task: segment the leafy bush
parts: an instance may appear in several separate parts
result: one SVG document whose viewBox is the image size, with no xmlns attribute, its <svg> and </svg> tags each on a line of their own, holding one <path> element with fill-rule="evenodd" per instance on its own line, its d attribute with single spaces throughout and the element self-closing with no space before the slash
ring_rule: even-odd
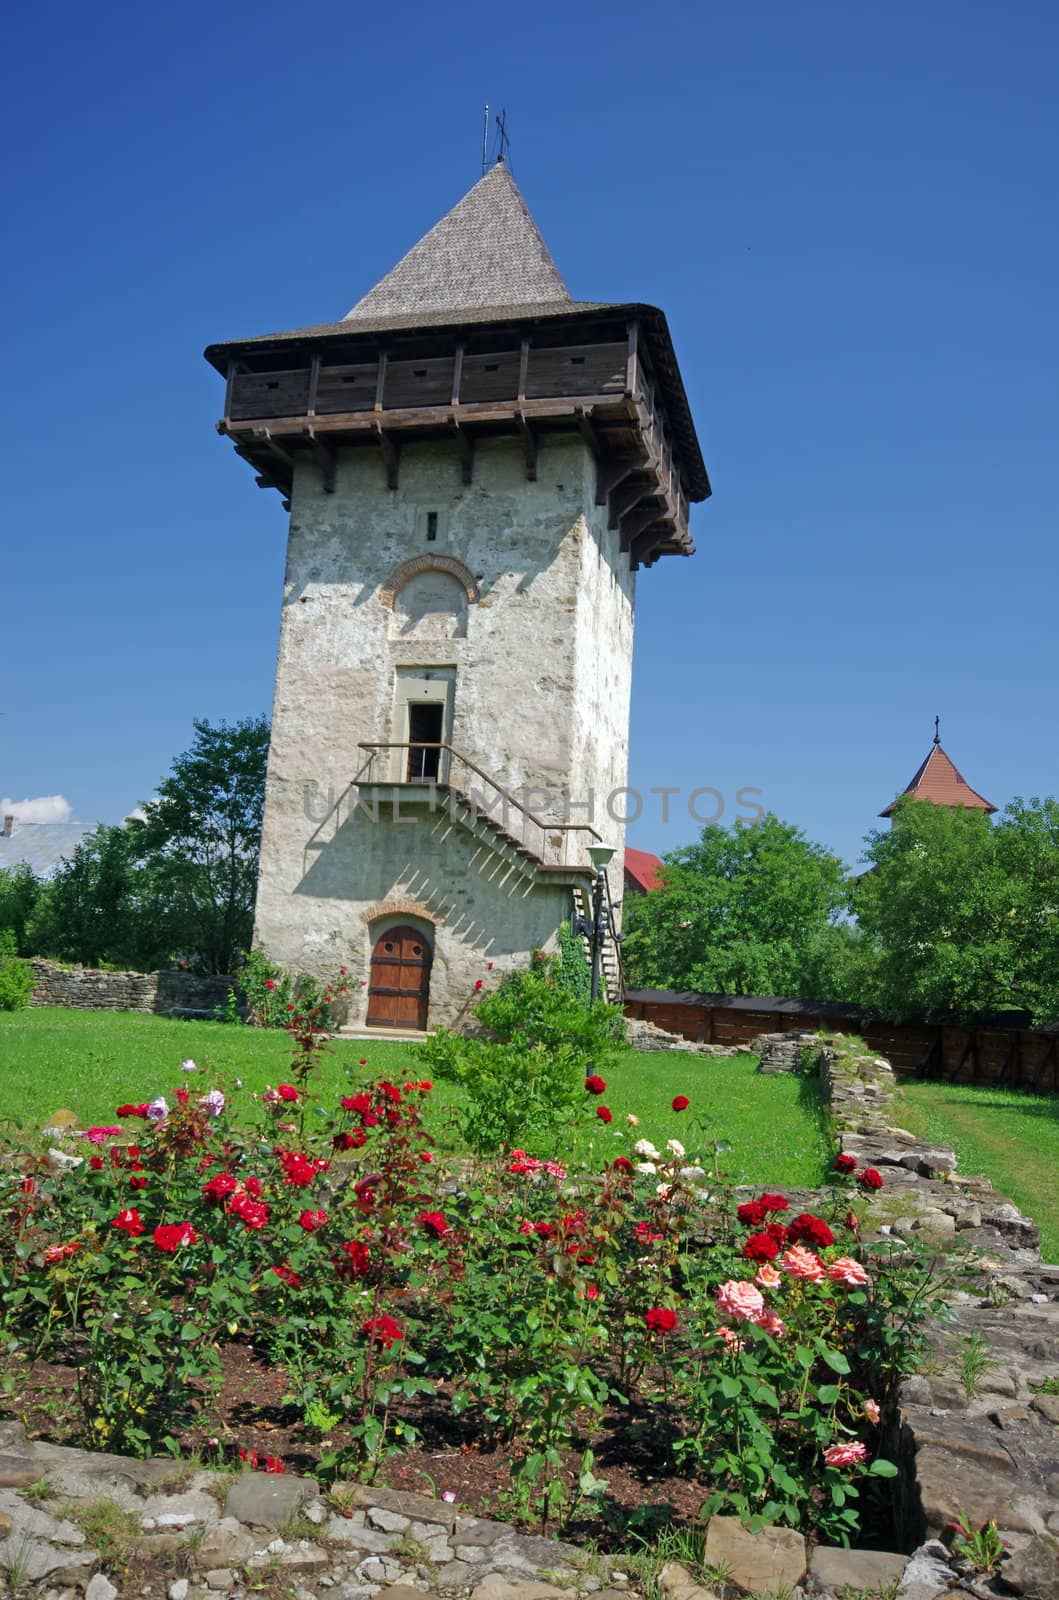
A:
<svg viewBox="0 0 1059 1600">
<path fill-rule="evenodd" d="M 32 969 L 29 962 L 18 958 L 15 931 L 0 927 L 0 1010 L 18 1010 L 28 1005 L 33 986 Z"/>
<path fill-rule="evenodd" d="M 625 1028 L 618 1010 L 602 1002 L 588 1007 L 557 980 L 558 962 L 544 958 L 530 971 L 511 974 L 474 1009 L 477 1021 L 493 1036 L 487 1039 L 458 1036 L 442 1029 L 417 1048 L 420 1061 L 434 1077 L 462 1085 L 468 1100 L 460 1120 L 460 1131 L 469 1146 L 480 1154 L 520 1145 L 548 1148 L 559 1129 L 583 1107 L 585 1078 L 607 1068 Z"/>
<path fill-rule="evenodd" d="M 581 1179 L 516 1147 L 494 1161 L 460 1164 L 457 1185 L 436 1155 L 429 1124 L 430 1082 L 375 1081 L 326 1107 L 317 1101 L 313 1078 L 324 1046 L 319 1019 L 303 1014 L 288 1029 L 295 1053 L 288 1081 L 243 1105 L 220 1089 L 182 1086 L 148 1104 L 117 1107 L 115 1125 L 87 1130 L 85 1164 L 62 1178 L 28 1152 L 13 1153 L 13 1181 L 0 1188 L 0 1341 L 22 1361 L 61 1348 L 75 1360 L 85 1439 L 139 1454 L 176 1446 L 191 1409 L 215 1383 L 224 1344 L 251 1335 L 258 1354 L 284 1374 L 306 1440 L 325 1440 L 320 1472 L 348 1476 L 417 1440 L 410 1403 L 427 1394 L 509 1451 L 515 1509 L 544 1523 L 568 1518 L 580 1499 L 603 1494 L 591 1445 L 611 1402 L 628 1405 L 668 1469 L 714 1485 L 706 1510 L 731 1509 L 752 1526 L 783 1522 L 840 1542 L 857 1533 L 859 1480 L 894 1474 L 878 1442 L 937 1288 L 926 1256 L 863 1244 L 847 1197 L 837 1185 L 816 1214 L 794 1215 L 782 1194 L 740 1203 L 712 1178 L 707 1189 L 676 1139 L 661 1153 L 644 1138 L 634 1152 Z M 489 1014 L 547 1037 L 558 1011 L 521 982 Z M 580 1116 L 598 1114 L 607 1083 L 596 1073 L 580 1086 Z M 862 1173 L 859 1186 L 874 1189 L 879 1174 Z"/>
<path fill-rule="evenodd" d="M 236 984 L 229 991 L 226 1004 L 218 1013 L 220 1020 L 233 1023 L 243 1020 L 250 1025 L 262 1027 L 287 1027 L 293 1012 L 312 1013 L 325 1031 L 334 1031 L 341 1026 L 344 1013 L 343 998 L 347 992 L 344 967 L 332 983 L 322 983 L 311 974 L 296 974 L 274 964 L 263 951 L 250 952 L 235 974 Z"/>
</svg>

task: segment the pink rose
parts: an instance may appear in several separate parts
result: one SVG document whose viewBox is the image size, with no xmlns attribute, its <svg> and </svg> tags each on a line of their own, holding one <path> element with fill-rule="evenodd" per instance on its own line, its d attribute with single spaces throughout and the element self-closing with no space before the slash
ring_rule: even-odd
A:
<svg viewBox="0 0 1059 1600">
<path fill-rule="evenodd" d="M 755 1277 L 755 1283 L 762 1289 L 776 1289 L 782 1282 L 781 1274 L 769 1263 L 765 1263 L 760 1268 Z"/>
<path fill-rule="evenodd" d="M 745 1341 L 737 1335 L 728 1326 L 720 1326 L 717 1331 L 724 1341 L 727 1349 L 735 1353 L 741 1352 L 745 1346 Z"/>
<path fill-rule="evenodd" d="M 836 1259 L 827 1266 L 827 1276 L 831 1281 L 849 1287 L 859 1287 L 869 1283 L 869 1274 L 863 1266 L 851 1257 L 845 1256 Z"/>
<path fill-rule="evenodd" d="M 866 1399 L 863 1404 L 863 1415 L 874 1425 L 878 1425 L 881 1413 L 879 1403 L 873 1399 Z"/>
<path fill-rule="evenodd" d="M 822 1282 L 825 1277 L 825 1268 L 818 1256 L 804 1246 L 796 1245 L 784 1252 L 780 1259 L 780 1266 L 793 1277 L 810 1282 Z"/>
<path fill-rule="evenodd" d="M 755 1325 L 778 1339 L 783 1337 L 786 1332 L 786 1327 L 782 1320 L 774 1311 L 765 1310 L 753 1319 Z"/>
<path fill-rule="evenodd" d="M 721 1312 L 736 1322 L 754 1320 L 764 1309 L 764 1300 L 760 1291 L 751 1283 L 738 1280 L 730 1280 L 719 1287 L 717 1294 L 717 1302 Z"/>
<path fill-rule="evenodd" d="M 828 1466 L 845 1467 L 856 1465 L 866 1461 L 868 1453 L 867 1448 L 862 1442 L 855 1441 L 847 1443 L 835 1445 L 824 1451 L 823 1459 Z"/>
</svg>

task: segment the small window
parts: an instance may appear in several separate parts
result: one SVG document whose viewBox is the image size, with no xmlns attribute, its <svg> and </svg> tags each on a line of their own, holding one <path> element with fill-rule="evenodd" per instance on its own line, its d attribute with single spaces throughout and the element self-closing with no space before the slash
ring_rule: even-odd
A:
<svg viewBox="0 0 1059 1600">
<path fill-rule="evenodd" d="M 417 378 L 422 378 L 427 376 L 427 369 L 413 369 L 413 376 Z"/>
<path fill-rule="evenodd" d="M 426 526 L 426 538 L 428 542 L 433 542 L 437 540 L 438 526 L 438 514 L 435 510 L 427 513 Z"/>
<path fill-rule="evenodd" d="M 583 365 L 586 359 L 582 356 L 573 356 L 569 358 L 571 365 Z"/>
<path fill-rule="evenodd" d="M 274 381 L 268 381 L 266 385 L 268 390 L 277 390 L 279 387 L 278 379 Z"/>
<path fill-rule="evenodd" d="M 499 370 L 499 363 L 486 363 L 482 369 L 486 372 L 495 372 Z"/>
<path fill-rule="evenodd" d="M 392 942 L 386 942 L 384 948 L 387 953 L 392 953 L 394 946 Z"/>
<path fill-rule="evenodd" d="M 358 382 L 358 378 L 355 376 L 344 376 L 340 379 L 342 383 L 348 385 L 352 385 Z"/>
</svg>

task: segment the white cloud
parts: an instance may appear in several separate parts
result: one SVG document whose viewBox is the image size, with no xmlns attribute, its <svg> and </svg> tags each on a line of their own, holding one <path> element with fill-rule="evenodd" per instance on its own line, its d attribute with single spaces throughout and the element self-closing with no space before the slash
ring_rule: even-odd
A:
<svg viewBox="0 0 1059 1600">
<path fill-rule="evenodd" d="M 59 823 L 69 821 L 73 814 L 71 804 L 62 795 L 52 795 L 15 801 L 9 798 L 0 799 L 0 816 L 13 816 L 16 821 L 26 823 Z"/>
<path fill-rule="evenodd" d="M 125 824 L 135 821 L 138 822 L 147 822 L 147 812 L 141 806 L 137 806 L 125 816 L 123 820 Z"/>
</svg>

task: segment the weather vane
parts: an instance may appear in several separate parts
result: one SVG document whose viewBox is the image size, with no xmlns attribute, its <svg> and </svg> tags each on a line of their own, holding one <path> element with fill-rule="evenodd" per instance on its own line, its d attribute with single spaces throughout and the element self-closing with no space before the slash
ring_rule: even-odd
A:
<svg viewBox="0 0 1059 1600">
<path fill-rule="evenodd" d="M 940 745 L 940 718 L 937 714 L 934 719 L 935 723 L 935 733 L 933 742 L 935 746 Z"/>
<path fill-rule="evenodd" d="M 506 153 L 510 145 L 510 140 L 506 130 L 506 108 L 496 118 L 498 133 L 498 149 L 497 160 L 501 163 L 505 163 Z"/>
</svg>

